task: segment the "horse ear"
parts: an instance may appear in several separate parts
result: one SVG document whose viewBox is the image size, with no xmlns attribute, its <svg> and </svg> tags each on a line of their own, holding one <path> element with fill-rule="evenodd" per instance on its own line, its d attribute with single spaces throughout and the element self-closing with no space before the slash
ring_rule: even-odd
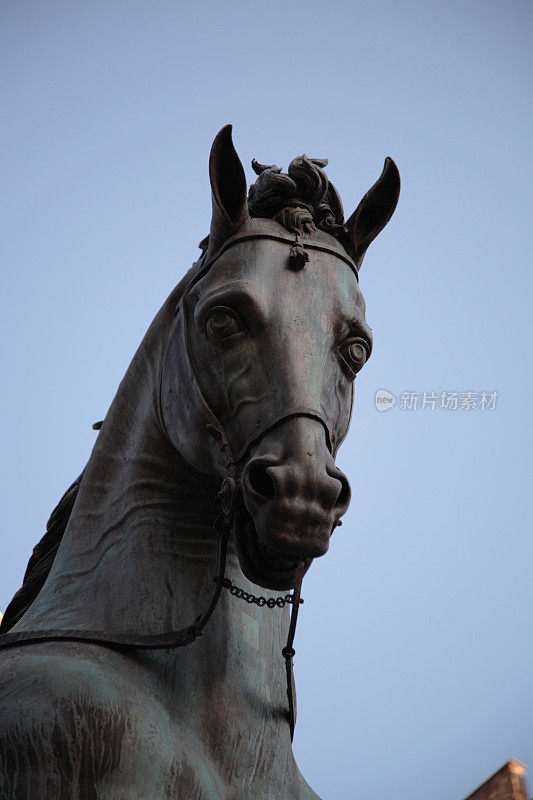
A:
<svg viewBox="0 0 533 800">
<path fill-rule="evenodd" d="M 217 135 L 212 145 L 209 162 L 209 173 L 212 192 L 212 216 L 208 247 L 208 257 L 214 254 L 228 237 L 233 235 L 244 225 L 248 218 L 246 178 L 242 164 L 235 150 L 232 140 L 232 125 L 225 125 Z"/>
<path fill-rule="evenodd" d="M 392 158 L 386 157 L 383 170 L 377 181 L 365 195 L 352 215 L 346 223 L 347 232 L 343 235 L 343 244 L 353 258 L 358 269 L 360 268 L 367 249 L 370 244 L 383 229 L 392 217 L 398 201 L 400 190 L 400 175 L 397 167 Z"/>
</svg>

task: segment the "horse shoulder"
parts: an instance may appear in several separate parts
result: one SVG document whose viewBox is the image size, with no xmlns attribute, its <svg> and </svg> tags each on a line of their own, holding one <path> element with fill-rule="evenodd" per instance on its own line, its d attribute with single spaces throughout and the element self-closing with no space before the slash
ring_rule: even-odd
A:
<svg viewBox="0 0 533 800">
<path fill-rule="evenodd" d="M 157 725 L 158 710 L 131 673 L 127 659 L 104 648 L 68 643 L 48 643 L 13 649 L 0 654 L 0 799 L 43 800 L 53 797 L 63 800 L 74 797 L 86 800 L 100 798 L 135 798 L 139 770 L 150 771 L 148 756 L 150 733 Z"/>
</svg>

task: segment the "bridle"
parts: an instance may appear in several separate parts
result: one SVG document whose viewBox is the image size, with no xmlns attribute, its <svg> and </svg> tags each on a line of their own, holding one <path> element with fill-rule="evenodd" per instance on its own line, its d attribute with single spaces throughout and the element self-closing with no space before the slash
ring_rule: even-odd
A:
<svg viewBox="0 0 533 800">
<path fill-rule="evenodd" d="M 287 419 L 299 416 L 309 417 L 321 422 L 325 429 L 328 447 L 331 451 L 331 435 L 328 426 L 319 411 L 307 408 L 292 408 L 270 420 L 245 443 L 238 453 L 234 453 L 222 425 L 206 399 L 193 360 L 189 358 L 190 367 L 207 417 L 210 421 L 207 427 L 209 434 L 220 443 L 220 450 L 225 462 L 225 473 L 219 494 L 222 510 L 214 524 L 217 540 L 216 572 L 211 597 L 206 607 L 193 623 L 177 631 L 148 635 L 75 629 L 56 629 L 12 632 L 0 635 L 0 648 L 33 644 L 49 641 L 73 641 L 104 646 L 119 650 L 168 650 L 188 646 L 198 638 L 209 621 L 217 605 L 223 588 L 228 589 L 232 595 L 247 602 L 271 609 L 292 605 L 287 641 L 281 652 L 285 662 L 290 735 L 293 740 L 296 718 L 296 704 L 293 673 L 294 643 L 299 607 L 304 602 L 301 596 L 301 579 L 294 587 L 292 593 L 276 598 L 257 597 L 235 586 L 225 575 L 225 568 L 228 542 L 235 520 L 237 501 L 237 491 L 235 479 L 236 466 L 242 459 L 252 442 L 264 436 L 267 431 Z M 274 240 L 292 245 L 290 259 L 295 247 L 327 252 L 346 262 L 358 277 L 356 266 L 349 257 L 320 243 L 292 240 L 286 237 L 260 233 L 232 237 L 225 242 L 212 258 L 206 260 L 204 254 L 198 263 L 199 268 L 187 288 L 176 310 L 177 315 L 184 299 L 196 283 L 204 277 L 217 259 L 232 246 L 241 242 L 262 239 Z M 190 348 L 187 329 L 185 325 L 187 352 Z"/>
</svg>

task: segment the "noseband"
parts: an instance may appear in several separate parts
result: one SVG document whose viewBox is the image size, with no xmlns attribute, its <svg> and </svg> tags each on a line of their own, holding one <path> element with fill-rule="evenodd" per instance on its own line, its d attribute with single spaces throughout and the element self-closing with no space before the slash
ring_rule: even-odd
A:
<svg viewBox="0 0 533 800">
<path fill-rule="evenodd" d="M 175 649 L 189 645 L 199 637 L 209 620 L 218 602 L 222 589 L 227 588 L 233 596 L 262 607 L 272 608 L 292 605 L 287 642 L 282 651 L 286 670 L 289 726 L 292 740 L 296 721 L 296 709 L 293 672 L 294 642 L 299 607 L 304 601 L 300 598 L 301 580 L 294 588 L 292 593 L 276 598 L 257 597 L 237 587 L 224 575 L 228 542 L 234 523 L 237 492 L 235 481 L 235 469 L 251 445 L 275 426 L 293 417 L 306 417 L 318 420 L 325 429 L 328 448 L 332 452 L 331 434 L 328 426 L 322 415 L 316 410 L 303 407 L 290 408 L 269 420 L 261 429 L 250 436 L 237 454 L 233 452 L 223 427 L 206 399 L 194 367 L 194 361 L 188 356 L 197 389 L 210 422 L 207 426 L 208 433 L 219 442 L 224 459 L 226 472 L 219 495 L 223 512 L 218 516 L 214 526 L 217 536 L 216 572 L 212 594 L 207 607 L 192 624 L 177 631 L 150 635 L 143 635 L 72 629 L 59 629 L 13 632 L 0 635 L 0 647 L 18 646 L 49 641 L 73 641 L 104 646 L 119 650 L 156 650 Z M 276 241 L 302 248 L 331 254 L 348 264 L 358 279 L 355 263 L 345 254 L 317 242 L 296 240 L 281 236 L 259 233 L 232 237 L 225 242 L 215 255 L 204 263 L 200 259 L 198 271 L 189 284 L 184 296 L 205 276 L 216 260 L 231 247 L 239 243 L 261 239 Z M 189 351 L 188 332 L 185 324 L 187 350 Z"/>
</svg>

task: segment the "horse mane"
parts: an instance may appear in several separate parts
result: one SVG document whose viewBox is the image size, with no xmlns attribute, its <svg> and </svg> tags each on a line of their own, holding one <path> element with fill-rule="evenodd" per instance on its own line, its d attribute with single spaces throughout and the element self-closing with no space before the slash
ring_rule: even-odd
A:
<svg viewBox="0 0 533 800">
<path fill-rule="evenodd" d="M 83 475 L 83 472 L 69 488 L 68 488 L 51 514 L 47 524 L 45 534 L 34 548 L 26 569 L 22 586 L 16 593 L 8 605 L 0 625 L 0 633 L 6 633 L 22 618 L 41 590 L 47 578 L 69 521 Z"/>
</svg>

